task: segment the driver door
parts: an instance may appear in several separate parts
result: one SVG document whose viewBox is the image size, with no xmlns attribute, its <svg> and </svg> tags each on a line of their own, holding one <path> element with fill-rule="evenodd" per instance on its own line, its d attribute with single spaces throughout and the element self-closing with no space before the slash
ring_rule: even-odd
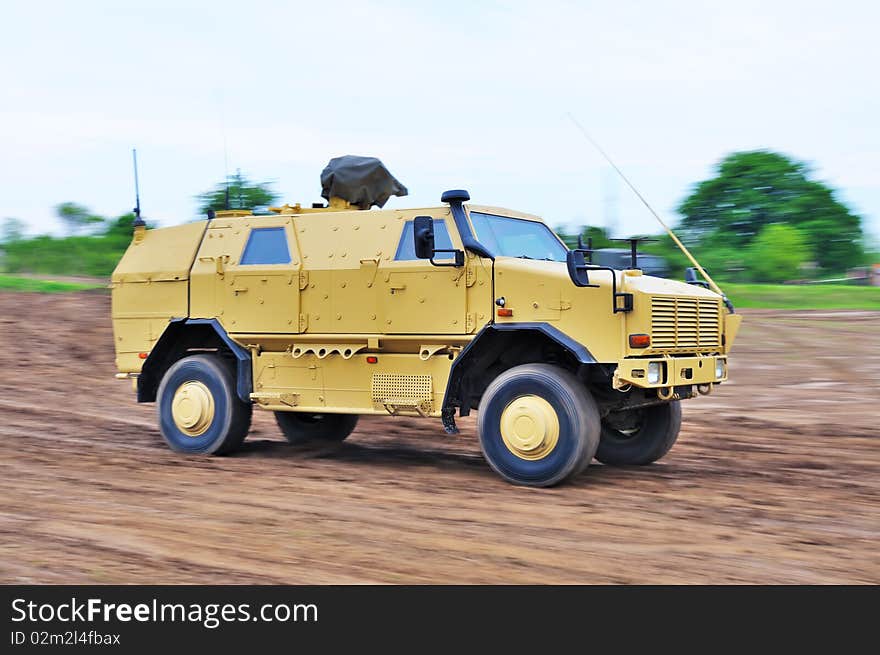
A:
<svg viewBox="0 0 880 655">
<path fill-rule="evenodd" d="M 403 221 L 394 260 L 382 262 L 380 273 L 382 279 L 380 309 L 383 318 L 382 331 L 387 334 L 463 334 L 467 332 L 466 320 L 467 294 L 465 267 L 436 266 L 426 259 L 418 259 L 415 255 L 413 235 L 413 219 Z M 436 249 L 462 249 L 461 243 L 451 218 L 434 218 Z M 434 260 L 442 263 L 451 262 L 451 253 L 440 253 Z"/>
</svg>

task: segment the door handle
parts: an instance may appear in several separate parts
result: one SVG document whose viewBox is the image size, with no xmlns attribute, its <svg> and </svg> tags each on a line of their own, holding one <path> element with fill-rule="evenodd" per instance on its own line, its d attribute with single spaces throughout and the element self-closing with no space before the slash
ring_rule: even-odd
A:
<svg viewBox="0 0 880 655">
<path fill-rule="evenodd" d="M 233 293 L 236 295 L 247 292 L 249 288 L 243 287 L 245 288 L 240 288 L 236 287 L 238 288 L 233 288 Z"/>
<path fill-rule="evenodd" d="M 216 265 L 216 273 L 221 276 L 224 275 L 224 266 L 225 262 L 228 258 L 228 256 L 222 255 L 217 257 L 211 256 L 205 256 L 199 257 L 199 262 L 207 262 L 214 261 Z"/>
<path fill-rule="evenodd" d="M 406 284 L 396 283 L 390 283 L 389 286 L 391 294 L 393 294 L 397 291 L 402 291 L 406 289 Z"/>
</svg>

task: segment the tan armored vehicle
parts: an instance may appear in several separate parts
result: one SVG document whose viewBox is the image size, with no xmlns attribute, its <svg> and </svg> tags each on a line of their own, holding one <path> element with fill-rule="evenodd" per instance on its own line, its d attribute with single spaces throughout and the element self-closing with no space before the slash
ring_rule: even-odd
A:
<svg viewBox="0 0 880 655">
<path fill-rule="evenodd" d="M 112 309 L 118 377 L 133 378 L 139 402 L 157 402 L 161 432 L 170 447 L 178 452 L 226 454 L 238 449 L 248 433 L 253 406 L 274 412 L 280 429 L 292 444 L 314 439 L 341 441 L 353 431 L 360 415 L 439 417 L 448 434 L 456 432 L 455 418 L 476 410 L 481 449 L 492 468 L 513 484 L 549 486 L 583 470 L 594 458 L 611 465 L 648 464 L 664 456 L 676 440 L 682 418 L 679 401 L 707 392 L 728 378 L 727 359 L 740 319 L 722 296 L 702 286 L 647 276 L 636 268 L 618 270 L 589 264 L 588 250 L 569 250 L 539 217 L 501 208 L 469 204 L 466 191 L 445 191 L 437 208 L 379 210 L 390 193 L 406 194 L 376 159 L 339 158 L 322 175 L 327 206 L 305 208 L 285 205 L 264 216 L 239 211 L 221 212 L 207 220 L 161 229 L 137 227 L 131 244 L 112 276 Z"/>
</svg>

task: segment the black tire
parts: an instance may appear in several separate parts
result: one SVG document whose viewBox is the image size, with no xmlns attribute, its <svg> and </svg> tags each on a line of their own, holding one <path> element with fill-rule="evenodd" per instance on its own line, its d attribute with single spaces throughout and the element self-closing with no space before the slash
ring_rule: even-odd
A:
<svg viewBox="0 0 880 655">
<path fill-rule="evenodd" d="M 503 478 L 512 484 L 540 487 L 552 486 L 581 471 L 590 463 L 598 446 L 600 434 L 600 415 L 594 399 L 581 382 L 567 370 L 547 364 L 528 364 L 512 368 L 498 376 L 487 388 L 480 402 L 477 425 L 481 448 L 487 462 Z M 527 459 L 527 454 L 517 454 L 502 435 L 501 423 L 506 409 L 513 408 L 516 401 L 535 396 L 549 404 L 558 422 L 558 438 L 553 446 L 543 444 L 533 452 L 538 453 L 540 447 L 550 448 L 546 453 L 536 454 L 541 459 Z"/>
<path fill-rule="evenodd" d="M 601 438 L 595 458 L 606 465 L 646 465 L 661 459 L 672 447 L 676 441 L 681 425 L 681 410 L 679 400 L 629 411 L 609 414 L 602 422 Z M 630 416 L 629 412 L 637 412 Z"/>
<path fill-rule="evenodd" d="M 313 440 L 333 441 L 340 442 L 346 439 L 356 427 L 359 417 L 358 415 L 343 414 L 325 414 L 290 412 L 275 412 L 276 422 L 290 444 L 301 444 Z"/>
<path fill-rule="evenodd" d="M 192 454 L 213 454 L 220 455 L 233 452 L 241 446 L 250 428 L 252 413 L 252 405 L 241 401 L 237 395 L 232 367 L 216 355 L 196 355 L 179 360 L 166 371 L 159 386 L 157 396 L 158 414 L 161 433 L 169 447 L 176 452 Z M 199 390 L 210 397 L 213 407 L 204 430 L 196 434 L 187 433 L 175 420 L 173 406 L 175 394 L 189 384 L 196 384 Z"/>
</svg>

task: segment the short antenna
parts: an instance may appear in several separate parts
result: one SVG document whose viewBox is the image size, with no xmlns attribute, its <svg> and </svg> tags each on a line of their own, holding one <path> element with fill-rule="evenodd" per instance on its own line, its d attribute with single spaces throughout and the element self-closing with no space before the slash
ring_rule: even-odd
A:
<svg viewBox="0 0 880 655">
<path fill-rule="evenodd" d="M 575 118 L 569 111 L 566 115 L 585 138 L 602 156 L 618 174 L 656 219 L 679 248 L 699 271 L 714 291 L 720 295 L 724 296 L 723 292 L 701 266 L 689 251 L 660 217 L 647 201 L 610 157 Z"/>
<path fill-rule="evenodd" d="M 139 184 L 138 173 L 137 154 L 136 149 L 132 149 L 134 178 L 136 198 L 136 204 L 133 210 L 135 217 L 133 224 L 133 227 L 142 227 L 146 225 L 141 216 L 141 211 L 139 193 Z"/>
</svg>

